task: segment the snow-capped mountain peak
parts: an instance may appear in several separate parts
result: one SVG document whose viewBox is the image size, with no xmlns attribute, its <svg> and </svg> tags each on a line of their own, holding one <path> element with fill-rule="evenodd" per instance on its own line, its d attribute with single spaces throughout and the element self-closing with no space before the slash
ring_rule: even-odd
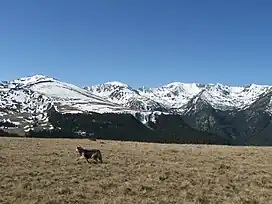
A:
<svg viewBox="0 0 272 204">
<path fill-rule="evenodd" d="M 183 92 L 187 94 L 196 94 L 198 93 L 203 89 L 199 84 L 195 83 L 184 83 L 178 82 L 174 82 L 163 86 L 162 87 L 157 89 L 157 90 L 162 89 L 166 90 L 170 90 L 174 92 Z"/>
<path fill-rule="evenodd" d="M 54 78 L 42 75 L 34 75 L 13 80 L 13 81 L 1 83 L 0 88 L 3 97 L 10 98 L 14 97 L 8 94 L 14 94 L 16 100 L 24 101 L 24 97 L 20 98 L 21 92 L 25 93 L 37 94 L 46 97 L 46 101 L 50 101 L 56 103 L 60 103 L 64 106 L 72 107 L 77 110 L 101 110 L 101 104 L 109 111 L 114 107 L 119 109 L 126 108 L 136 109 L 140 111 L 152 110 L 179 109 L 183 107 L 194 98 L 200 98 L 208 103 L 214 108 L 223 110 L 236 108 L 241 109 L 253 103 L 261 95 L 272 91 L 272 87 L 263 85 L 252 84 L 245 86 L 230 86 L 218 83 L 214 84 L 207 84 L 174 82 L 155 88 L 141 88 L 135 89 L 124 83 L 117 81 L 111 81 L 98 85 L 82 88 L 78 86 L 60 81 Z"/>
<path fill-rule="evenodd" d="M 165 85 L 161 86 L 164 88 L 168 88 L 179 87 L 181 87 L 193 88 L 199 85 L 196 83 L 188 83 L 176 82 L 172 82 L 170 83 L 169 83 Z"/>
<path fill-rule="evenodd" d="M 134 115 L 139 114 L 145 118 L 142 122 L 146 123 L 149 115 L 158 112 L 167 114 L 175 112 L 181 114 L 190 112 L 203 108 L 208 109 L 212 108 L 222 110 L 241 109 L 245 109 L 257 101 L 257 104 L 265 104 L 263 110 L 270 113 L 272 110 L 271 95 L 272 97 L 272 86 L 252 84 L 245 86 L 231 86 L 218 83 L 214 84 L 205 84 L 175 82 L 154 88 L 148 88 L 144 87 L 135 89 L 128 85 L 117 81 L 111 81 L 103 84 L 91 86 L 83 88 L 72 84 L 60 81 L 54 78 L 42 75 L 34 75 L 0 83 L 0 116 L 4 119 L 9 119 L 14 122 L 23 121 L 25 124 L 34 123 L 38 120 L 42 122 L 48 123 L 47 111 L 53 107 L 58 111 L 62 113 L 84 113 L 92 114 L 92 112 L 105 113 L 109 112 L 114 113 L 128 113 Z M 265 95 L 266 103 L 258 103 Z"/>
<path fill-rule="evenodd" d="M 9 104 L 13 101 L 22 105 L 26 104 L 31 103 L 30 99 L 30 95 L 35 95 L 34 99 L 35 98 L 45 98 L 47 102 L 58 106 L 59 110 L 72 111 L 93 111 L 102 112 L 107 110 L 111 108 L 117 108 L 121 106 L 115 104 L 104 98 L 93 94 L 89 91 L 85 89 L 75 85 L 68 83 L 62 82 L 54 78 L 41 75 L 35 75 L 33 76 L 20 78 L 6 83 L 5 84 L 8 88 L 5 89 L 0 89 L 0 91 L 2 90 L 1 99 L 2 103 Z M 36 102 L 37 106 L 36 109 L 40 108 Z M 36 105 L 32 105 L 33 108 Z M 47 105 L 44 106 L 47 107 Z"/>
<path fill-rule="evenodd" d="M 56 79 L 54 78 L 43 75 L 34 75 L 32 76 L 24 77 L 13 80 L 8 83 L 10 84 L 20 86 L 25 86 L 41 82 L 46 81 L 56 81 Z"/>
<path fill-rule="evenodd" d="M 106 81 L 103 85 L 120 86 L 118 87 L 130 87 L 126 84 L 118 81 L 109 81 L 107 83 Z"/>
<path fill-rule="evenodd" d="M 252 103 L 257 99 L 259 95 L 271 90 L 271 86 L 268 86 L 252 84 L 249 86 L 233 86 L 225 85 L 220 83 L 212 84 L 186 83 L 177 82 L 173 82 L 156 88 L 149 88 L 141 87 L 143 88 L 134 89 L 129 86 L 125 86 L 122 84 L 118 84 L 118 86 L 111 85 L 110 87 L 104 85 L 100 86 L 93 86 L 89 88 L 90 91 L 97 95 L 103 96 L 116 103 L 125 104 L 129 99 L 134 98 L 145 98 L 145 100 L 153 100 L 166 107 L 177 108 L 184 107 L 192 98 L 197 97 L 201 97 L 205 101 L 211 104 L 213 108 L 220 109 L 231 109 L 236 108 L 240 109 L 247 106 Z M 127 97 L 120 97 L 120 95 L 125 96 Z"/>
</svg>

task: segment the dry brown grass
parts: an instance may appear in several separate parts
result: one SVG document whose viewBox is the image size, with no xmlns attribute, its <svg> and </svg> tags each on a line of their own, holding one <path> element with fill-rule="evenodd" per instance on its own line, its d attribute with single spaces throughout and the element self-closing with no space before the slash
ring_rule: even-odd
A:
<svg viewBox="0 0 272 204">
<path fill-rule="evenodd" d="M 250 203 L 255 204 L 260 203 L 267 204 L 272 203 L 272 148 L 266 147 L 229 147 L 201 145 L 169 145 L 125 142 L 58 139 L 34 139 L 12 138 L 0 138 L 0 203 L 24 204 L 43 203 L 51 204 L 66 203 L 106 203 L 157 203 L 193 203 L 206 204 L 210 203 L 231 204 Z M 84 160 L 76 161 L 77 155 L 75 151 L 77 144 L 89 148 L 93 147 L 102 149 L 104 164 L 89 164 Z"/>
</svg>

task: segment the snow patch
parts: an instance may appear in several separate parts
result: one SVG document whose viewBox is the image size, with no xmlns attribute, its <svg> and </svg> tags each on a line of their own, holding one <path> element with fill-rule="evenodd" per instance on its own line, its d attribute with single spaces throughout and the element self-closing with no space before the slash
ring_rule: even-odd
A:
<svg viewBox="0 0 272 204">
<path fill-rule="evenodd" d="M 103 84 L 108 85 L 119 86 L 128 87 L 128 85 L 118 81 L 110 81 Z"/>
</svg>

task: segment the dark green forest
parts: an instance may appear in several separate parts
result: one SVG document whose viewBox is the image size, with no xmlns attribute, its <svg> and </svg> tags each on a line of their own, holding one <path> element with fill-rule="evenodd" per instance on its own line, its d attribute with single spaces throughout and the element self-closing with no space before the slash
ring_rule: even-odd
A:
<svg viewBox="0 0 272 204">
<path fill-rule="evenodd" d="M 133 116 L 129 114 L 117 114 L 109 113 L 101 114 L 97 113 L 79 114 L 62 114 L 54 110 L 49 110 L 49 122 L 54 126 L 54 130 L 31 131 L 25 136 L 31 137 L 78 138 L 83 137 L 76 132 L 81 131 L 88 133 L 94 133 L 96 139 L 128 141 L 167 143 L 180 143 L 203 144 L 223 144 L 227 145 L 232 143 L 231 142 L 215 134 L 209 133 L 194 129 L 187 125 L 179 115 L 161 115 L 156 118 L 156 123 L 150 122 L 145 125 L 143 124 Z"/>
</svg>

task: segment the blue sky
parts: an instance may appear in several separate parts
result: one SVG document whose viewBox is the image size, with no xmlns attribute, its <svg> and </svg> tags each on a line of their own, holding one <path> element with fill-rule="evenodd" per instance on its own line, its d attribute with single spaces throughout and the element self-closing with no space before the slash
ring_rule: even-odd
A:
<svg viewBox="0 0 272 204">
<path fill-rule="evenodd" d="M 251 83 L 264 84 L 272 84 L 272 28 L 271 24 L 272 16 L 272 1 L 268 0 L 259 1 L 255 0 L 160 0 L 76 0 L 26 0 L 8 0 L 0 2 L 0 80 L 8 80 L 35 74 L 43 74 L 55 77 L 61 80 L 83 86 L 116 80 L 127 83 L 134 87 L 143 86 L 155 87 L 175 81 L 205 83 L 220 83 L 234 85 L 242 85 Z"/>
</svg>

